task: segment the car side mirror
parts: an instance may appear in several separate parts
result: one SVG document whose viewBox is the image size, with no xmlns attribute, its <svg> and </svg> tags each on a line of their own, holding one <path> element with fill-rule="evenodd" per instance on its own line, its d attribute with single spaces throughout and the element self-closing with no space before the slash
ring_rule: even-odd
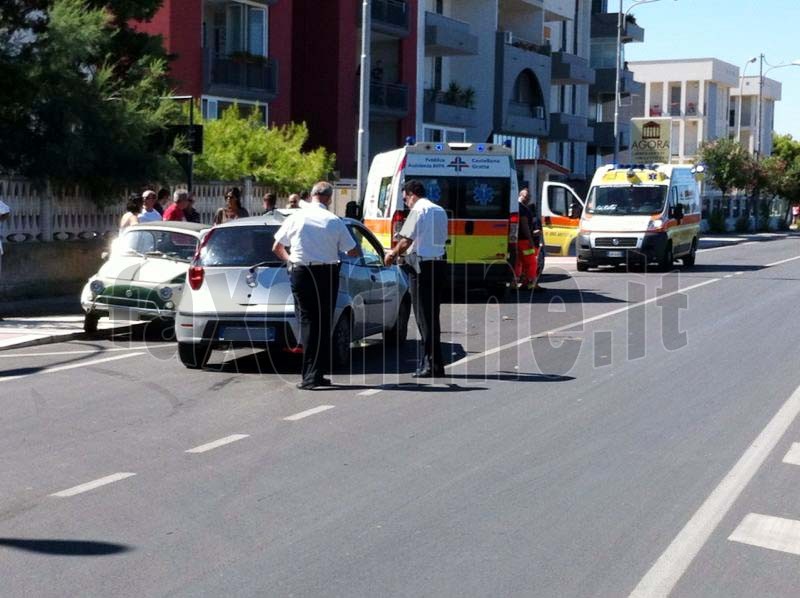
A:
<svg viewBox="0 0 800 598">
<path fill-rule="evenodd" d="M 680 204 L 678 204 L 671 208 L 671 212 L 670 217 L 675 219 L 679 221 L 684 217 L 683 206 Z"/>
</svg>

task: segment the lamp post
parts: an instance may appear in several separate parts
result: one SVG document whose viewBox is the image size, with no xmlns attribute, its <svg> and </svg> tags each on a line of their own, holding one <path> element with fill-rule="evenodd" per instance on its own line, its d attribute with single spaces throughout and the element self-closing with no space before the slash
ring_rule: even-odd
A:
<svg viewBox="0 0 800 598">
<path fill-rule="evenodd" d="M 637 6 L 648 3 L 656 2 L 660 0 L 635 0 L 631 6 L 623 13 L 623 0 L 619 0 L 619 5 L 617 29 L 616 54 L 615 86 L 614 105 L 614 149 L 613 162 L 616 164 L 618 160 L 620 142 L 619 129 L 619 118 L 621 65 L 622 45 L 621 41 L 623 25 L 630 11 Z"/>
<path fill-rule="evenodd" d="M 741 117 L 744 95 L 743 88 L 746 70 L 748 65 L 755 62 L 759 57 L 753 57 L 745 63 L 742 69 L 742 74 L 740 78 L 740 84 L 739 103 L 737 113 L 737 127 L 736 138 L 737 142 L 741 143 Z"/>
<path fill-rule="evenodd" d="M 359 117 L 357 147 L 357 171 L 356 202 L 361 205 L 366 186 L 366 181 L 369 153 L 369 119 L 370 97 L 370 68 L 371 63 L 370 46 L 371 22 L 371 11 L 370 0 L 362 0 L 362 28 L 360 66 L 360 88 Z"/>
<path fill-rule="evenodd" d="M 800 59 L 795 60 L 790 63 L 775 65 L 766 64 L 769 68 L 765 71 L 763 67 L 766 61 L 763 53 L 760 54 L 759 82 L 759 86 L 757 108 L 758 112 L 757 117 L 757 144 L 756 157 L 761 158 L 762 140 L 762 111 L 764 78 L 768 72 L 780 68 L 792 66 L 800 66 Z"/>
</svg>

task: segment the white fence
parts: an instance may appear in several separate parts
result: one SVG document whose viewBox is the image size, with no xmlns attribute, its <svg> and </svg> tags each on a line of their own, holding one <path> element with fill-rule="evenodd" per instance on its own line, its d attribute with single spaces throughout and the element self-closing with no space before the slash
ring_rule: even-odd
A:
<svg viewBox="0 0 800 598">
<path fill-rule="evenodd" d="M 16 242 L 64 240 L 80 238 L 84 239 L 116 235 L 120 218 L 125 211 L 128 193 L 123 193 L 117 202 L 101 208 L 84 196 L 78 187 L 54 195 L 47 190 L 36 188 L 29 180 L 16 178 L 0 178 L 0 199 L 9 205 L 11 212 L 10 220 L 0 223 L 0 240 Z M 262 197 L 270 189 L 255 185 L 249 180 L 241 183 L 217 183 L 194 185 L 195 208 L 200 213 L 202 222 L 211 224 L 216 211 L 225 204 L 225 191 L 232 186 L 237 186 L 242 190 L 242 205 L 252 215 L 262 214 L 263 210 Z M 355 197 L 355 185 L 349 181 L 341 181 L 335 184 L 334 211 L 343 216 L 346 203 Z M 279 197 L 278 207 L 284 207 L 286 198 Z M 186 185 L 178 185 L 170 190 L 185 189 Z"/>
</svg>

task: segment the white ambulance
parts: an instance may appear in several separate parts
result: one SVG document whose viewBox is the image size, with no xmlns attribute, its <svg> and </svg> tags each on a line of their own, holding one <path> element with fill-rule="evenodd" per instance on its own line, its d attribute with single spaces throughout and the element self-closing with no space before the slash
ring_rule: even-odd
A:
<svg viewBox="0 0 800 598">
<path fill-rule="evenodd" d="M 579 233 L 577 237 L 577 268 L 580 272 L 603 264 L 646 263 L 656 262 L 661 270 L 669 270 L 676 259 L 681 259 L 685 266 L 694 266 L 700 232 L 701 210 L 697 180 L 702 174 L 702 168 L 688 165 L 674 165 L 655 164 L 651 165 L 616 166 L 612 165 L 599 168 L 594 175 L 580 221 Z"/>
</svg>

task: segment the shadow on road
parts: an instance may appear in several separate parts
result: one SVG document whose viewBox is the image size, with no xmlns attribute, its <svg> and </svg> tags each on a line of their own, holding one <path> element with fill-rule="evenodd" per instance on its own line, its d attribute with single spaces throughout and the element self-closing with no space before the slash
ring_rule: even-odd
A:
<svg viewBox="0 0 800 598">
<path fill-rule="evenodd" d="M 448 375 L 448 379 L 459 380 L 471 380 L 486 381 L 490 380 L 516 382 L 565 382 L 575 380 L 575 377 L 555 374 L 529 373 L 523 373 L 504 371 L 490 374 L 454 374 Z"/>
<path fill-rule="evenodd" d="M 112 543 L 92 541 L 10 538 L 0 538 L 0 546 L 25 551 L 49 555 L 72 556 L 106 556 L 131 551 L 131 547 L 124 545 Z"/>
</svg>

